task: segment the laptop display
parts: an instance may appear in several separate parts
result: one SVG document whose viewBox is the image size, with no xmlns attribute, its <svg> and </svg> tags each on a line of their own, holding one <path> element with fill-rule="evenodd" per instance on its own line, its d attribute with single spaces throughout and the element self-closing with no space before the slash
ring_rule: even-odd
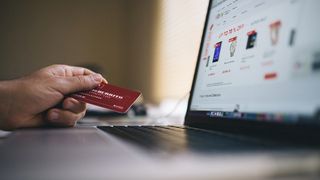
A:
<svg viewBox="0 0 320 180">
<path fill-rule="evenodd" d="M 320 124 L 320 38 L 318 37 L 320 28 L 320 10 L 316 7 L 320 7 L 320 1 L 316 0 L 213 0 L 210 7 L 201 47 L 188 114 L 213 119 L 217 117 L 236 120 L 273 122 L 294 124 L 299 123 Z"/>
</svg>

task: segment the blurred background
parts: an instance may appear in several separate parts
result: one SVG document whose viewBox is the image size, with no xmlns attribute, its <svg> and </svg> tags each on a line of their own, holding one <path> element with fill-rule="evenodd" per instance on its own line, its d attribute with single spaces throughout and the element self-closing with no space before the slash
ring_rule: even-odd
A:
<svg viewBox="0 0 320 180">
<path fill-rule="evenodd" d="M 151 103 L 159 103 L 165 99 L 179 99 L 185 96 L 190 90 L 208 3 L 208 0 L 44 0 L 0 0 L 0 80 L 17 78 L 43 67 L 53 64 L 63 64 L 85 66 L 102 73 L 111 84 L 139 90 L 143 93 L 144 101 Z"/>
</svg>

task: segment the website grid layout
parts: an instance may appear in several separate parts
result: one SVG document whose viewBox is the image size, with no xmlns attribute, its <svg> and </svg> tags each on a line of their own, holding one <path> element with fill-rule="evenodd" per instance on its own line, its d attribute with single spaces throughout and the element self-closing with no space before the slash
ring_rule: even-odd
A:
<svg viewBox="0 0 320 180">
<path fill-rule="evenodd" d="M 314 0 L 222 0 L 213 2 L 210 13 L 202 49 L 191 106 L 191 111 L 212 111 L 211 115 L 224 116 L 220 112 L 269 113 L 280 115 L 301 116 L 307 116 L 312 117 L 320 111 L 320 99 L 316 98 L 320 91 L 320 38 L 315 38 L 320 28 L 320 23 L 318 22 L 320 1 Z"/>
</svg>

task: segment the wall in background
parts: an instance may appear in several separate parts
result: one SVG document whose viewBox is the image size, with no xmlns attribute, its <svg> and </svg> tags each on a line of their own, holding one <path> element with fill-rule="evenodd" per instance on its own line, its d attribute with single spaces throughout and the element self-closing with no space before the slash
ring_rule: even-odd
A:
<svg viewBox="0 0 320 180">
<path fill-rule="evenodd" d="M 141 89 L 145 98 L 150 101 L 158 103 L 167 98 L 176 99 L 180 99 L 185 96 L 190 90 L 202 33 L 208 4 L 208 0 L 159 0 L 155 1 L 145 0 L 136 0 L 132 1 L 128 1 L 129 8 L 128 39 L 128 57 L 126 61 L 128 69 L 127 71 L 128 75 L 126 84 L 135 89 Z"/>
<path fill-rule="evenodd" d="M 142 91 L 145 99 L 151 102 L 158 102 L 162 99 L 168 97 L 179 98 L 189 90 L 199 45 L 206 7 L 208 0 L 187 0 L 183 1 L 157 0 L 47 0 L 1 0 L 0 8 L 0 80 L 16 78 L 47 65 L 59 63 L 74 65 L 95 64 L 103 67 L 103 73 L 110 83 Z"/>
<path fill-rule="evenodd" d="M 161 0 L 159 6 L 159 21 L 157 27 L 156 36 L 155 59 L 154 69 L 155 69 L 154 81 L 154 99 L 159 102 L 161 100 L 167 98 L 180 98 L 185 97 L 190 90 L 201 40 L 201 35 L 203 30 L 208 3 L 208 0 L 184 0 L 183 2 L 176 0 Z"/>
<path fill-rule="evenodd" d="M 14 78 L 48 65 L 58 63 L 64 63 L 74 65 L 91 63 L 101 65 L 105 70 L 105 76 L 112 78 L 111 82 L 123 84 L 124 76 L 122 72 L 124 56 L 123 50 L 125 19 L 127 15 L 125 10 L 126 0 L 79 0 L 75 1 L 69 0 L 47 0 L 43 1 L 39 0 L 2 0 L 0 3 L 0 65 L 0 79 L 9 79 Z"/>
<path fill-rule="evenodd" d="M 153 65 L 155 62 L 154 53 L 156 46 L 156 31 L 158 23 L 159 5 L 159 1 L 155 0 L 128 0 L 128 2 L 127 33 L 126 35 L 127 39 L 126 43 L 127 47 L 126 60 L 125 59 L 126 67 L 126 81 L 125 83 L 128 87 L 139 90 L 143 93 L 144 100 L 155 102 L 154 93 L 154 88 L 153 84 L 155 75 L 155 70 Z"/>
</svg>

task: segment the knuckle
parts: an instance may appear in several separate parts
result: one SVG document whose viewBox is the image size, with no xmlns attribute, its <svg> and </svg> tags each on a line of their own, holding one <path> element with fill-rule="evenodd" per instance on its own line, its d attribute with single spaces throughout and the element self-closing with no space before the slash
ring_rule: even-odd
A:
<svg viewBox="0 0 320 180">
<path fill-rule="evenodd" d="M 49 83 L 53 84 L 57 83 L 58 84 L 64 84 L 65 82 L 63 78 L 55 77 L 54 77 L 50 79 L 49 82 Z"/>
<path fill-rule="evenodd" d="M 85 85 L 86 81 L 86 79 L 82 76 L 76 76 L 76 78 L 79 83 L 79 84 L 84 85 Z"/>
</svg>

